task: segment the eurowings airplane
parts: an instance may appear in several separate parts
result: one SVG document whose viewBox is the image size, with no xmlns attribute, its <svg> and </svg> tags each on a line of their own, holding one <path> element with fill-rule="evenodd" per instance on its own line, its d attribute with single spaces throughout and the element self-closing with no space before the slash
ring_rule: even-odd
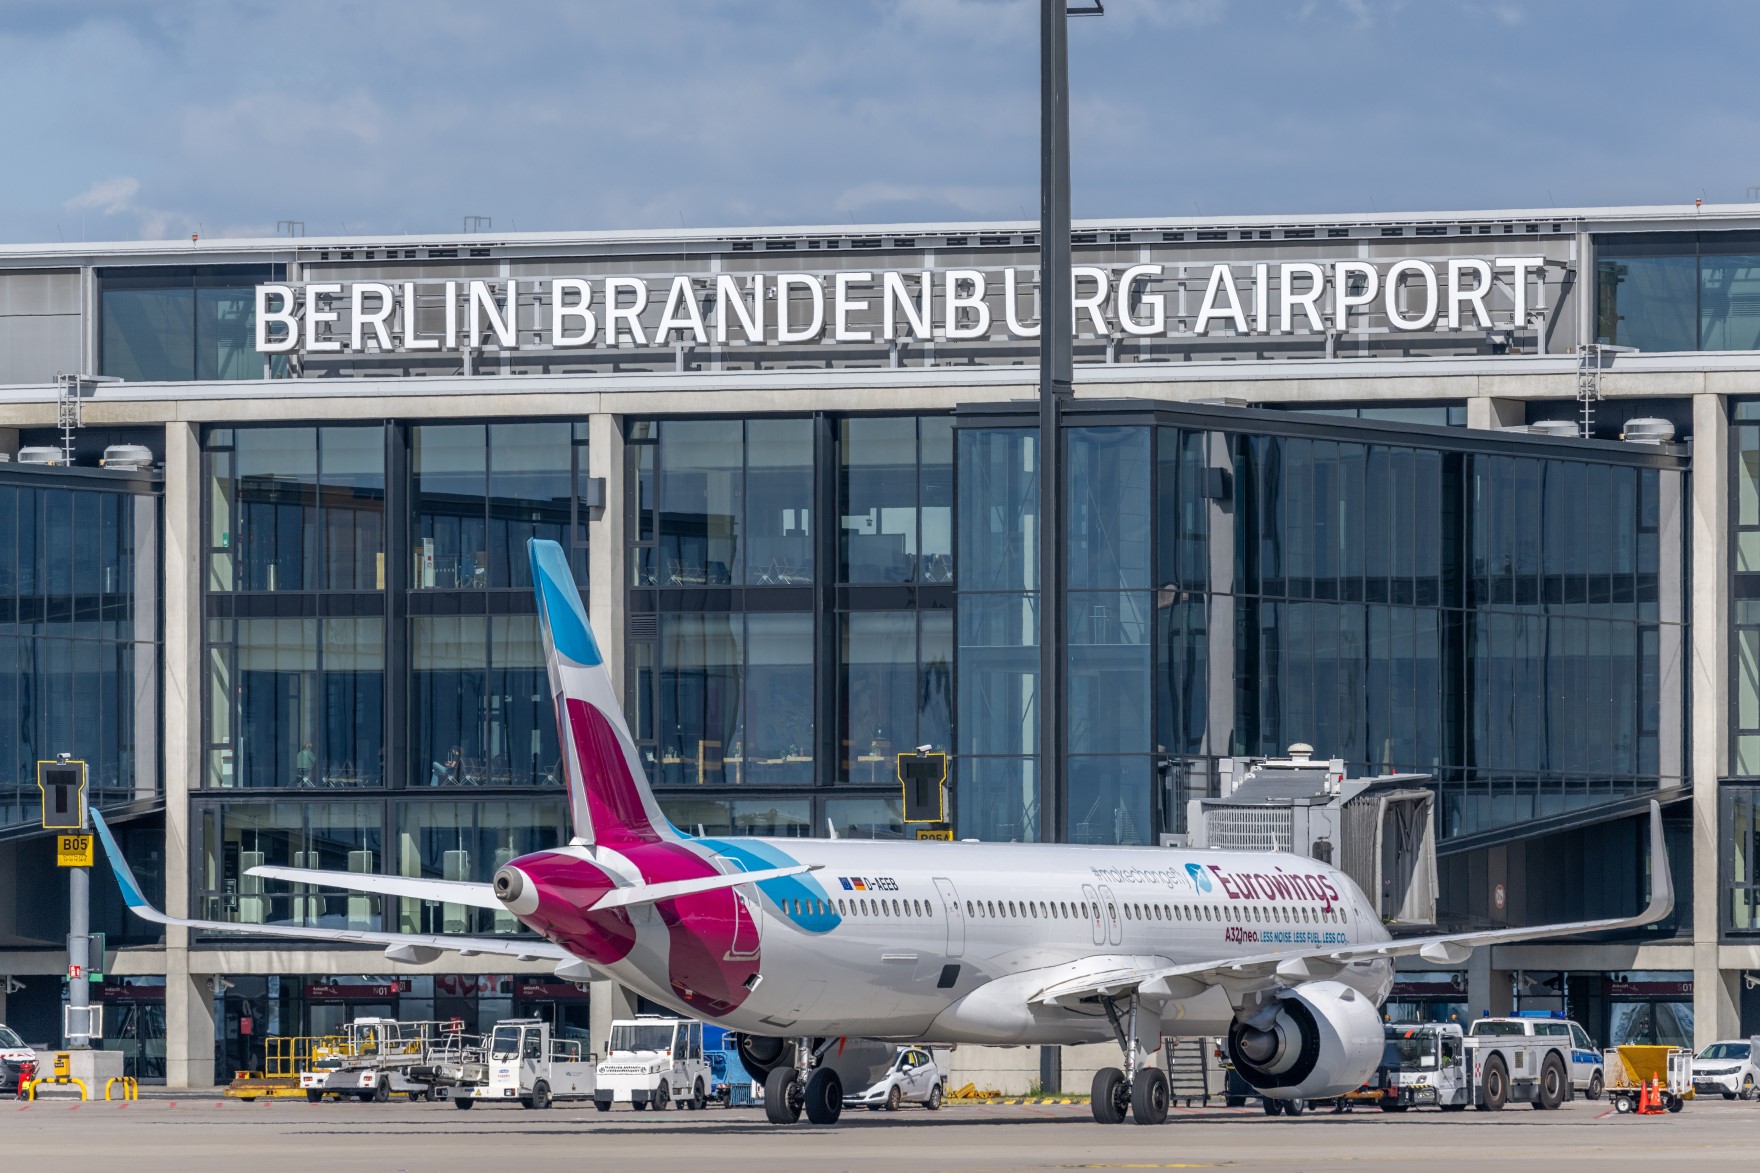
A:
<svg viewBox="0 0 1760 1173">
<path fill-rule="evenodd" d="M 1358 1088 L 1377 1066 L 1384 1044 L 1378 1007 L 1389 992 L 1395 957 L 1459 965 L 1476 946 L 1646 926 L 1668 915 L 1674 900 L 1656 803 L 1649 822 L 1653 894 L 1639 916 L 1392 940 L 1363 892 L 1340 870 L 1297 855 L 1099 846 L 692 837 L 667 822 L 650 788 L 562 551 L 554 542 L 530 541 L 529 552 L 566 773 L 573 840 L 511 861 L 486 884 L 262 866 L 249 871 L 265 878 L 508 911 L 538 936 L 508 939 L 211 922 L 168 917 L 145 900 L 107 827 L 93 816 L 130 910 L 153 922 L 217 931 L 384 945 L 388 960 L 422 964 L 447 951 L 553 962 L 562 979 L 606 978 L 676 1011 L 739 1031 L 743 1060 L 763 1078 L 770 1121 L 835 1123 L 842 1108 L 841 1080 L 824 1053 L 842 1037 L 951 1044 L 1074 1044 L 1116 1040 L 1124 1060 L 1094 1077 L 1093 1114 L 1101 1123 L 1165 1121 L 1169 1084 L 1144 1055 L 1164 1036 L 1224 1035 L 1236 1070 L 1271 1101 L 1332 1097 Z"/>
</svg>

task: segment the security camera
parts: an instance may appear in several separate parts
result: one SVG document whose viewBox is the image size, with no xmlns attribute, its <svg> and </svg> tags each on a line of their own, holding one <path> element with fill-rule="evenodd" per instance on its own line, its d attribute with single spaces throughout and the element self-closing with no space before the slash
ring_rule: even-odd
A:
<svg viewBox="0 0 1760 1173">
<path fill-rule="evenodd" d="M 1752 973 L 1743 973 L 1743 979 L 1744 987 L 1749 990 L 1760 989 L 1760 977 Z"/>
<path fill-rule="evenodd" d="M 916 746 L 916 752 L 920 755 L 924 755 L 930 752 L 933 746 L 927 744 Z"/>
<path fill-rule="evenodd" d="M 235 984 L 219 975 L 212 975 L 208 982 L 211 993 L 215 996 L 221 996 L 227 991 L 235 988 Z"/>
<path fill-rule="evenodd" d="M 21 991 L 24 987 L 24 983 L 10 975 L 5 975 L 3 983 L 3 989 L 4 993 L 9 995 Z"/>
</svg>

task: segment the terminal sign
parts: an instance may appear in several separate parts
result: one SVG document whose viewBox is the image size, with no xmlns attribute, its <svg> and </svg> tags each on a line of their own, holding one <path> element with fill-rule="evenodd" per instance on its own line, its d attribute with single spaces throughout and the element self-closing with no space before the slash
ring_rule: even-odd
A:
<svg viewBox="0 0 1760 1173">
<path fill-rule="evenodd" d="M 479 279 L 392 283 L 379 281 L 257 285 L 255 347 L 261 353 L 453 351 L 491 344 L 501 350 L 686 345 L 928 342 L 1038 337 L 1036 270 L 1012 268 L 681 275 L 650 280 L 632 276 Z M 1540 302 L 1546 261 L 1541 255 L 1233 264 L 1174 266 L 1159 263 L 1073 267 L 1071 331 L 1109 337 L 1203 336 L 1228 330 L 1237 335 L 1344 333 L 1365 326 L 1364 315 L 1379 312 L 1395 331 L 1521 329 Z M 432 315 L 425 332 L 417 322 L 422 308 Z"/>
</svg>

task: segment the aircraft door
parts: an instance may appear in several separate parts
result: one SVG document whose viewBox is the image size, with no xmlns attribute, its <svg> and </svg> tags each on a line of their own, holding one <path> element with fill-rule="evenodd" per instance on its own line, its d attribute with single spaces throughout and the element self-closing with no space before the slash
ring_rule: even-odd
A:
<svg viewBox="0 0 1760 1173">
<path fill-rule="evenodd" d="M 1107 942 L 1115 946 L 1121 944 L 1123 935 L 1122 921 L 1118 904 L 1109 886 L 1101 885 L 1099 891 L 1104 907 Z"/>
<path fill-rule="evenodd" d="M 965 917 L 957 892 L 951 880 L 943 877 L 935 877 L 934 882 L 943 904 L 947 935 L 946 957 L 950 960 L 962 958 L 965 942 Z"/>
<path fill-rule="evenodd" d="M 1107 939 L 1104 916 L 1100 894 L 1093 885 L 1083 885 L 1083 897 L 1089 908 L 1089 916 L 1093 945 L 1104 945 Z"/>
</svg>

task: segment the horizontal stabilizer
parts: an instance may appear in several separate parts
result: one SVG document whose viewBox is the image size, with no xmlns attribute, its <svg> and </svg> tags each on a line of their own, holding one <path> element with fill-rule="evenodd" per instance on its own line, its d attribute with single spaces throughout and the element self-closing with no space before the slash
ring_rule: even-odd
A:
<svg viewBox="0 0 1760 1173">
<path fill-rule="evenodd" d="M 386 948 L 388 961 L 422 964 L 447 951 L 467 956 L 482 954 L 512 957 L 522 961 L 565 961 L 572 956 L 559 946 L 530 936 L 473 937 L 444 934 L 415 934 L 369 930 L 202 920 L 167 915 L 148 901 L 101 814 L 93 808 L 90 815 L 129 912 L 151 923 L 188 928 L 199 932 L 237 934 L 325 942 L 337 945 L 371 945 Z M 460 903 L 450 896 L 437 898 Z M 300 869 L 276 869 L 298 873 Z M 340 874 L 363 878 L 351 873 Z"/>
<path fill-rule="evenodd" d="M 259 865 L 246 870 L 247 875 L 367 893 L 465 905 L 504 912 L 506 906 L 496 897 L 491 884 L 470 882 L 297 868 L 274 865 Z"/>
<path fill-rule="evenodd" d="M 787 877 L 818 869 L 823 865 L 797 865 L 788 867 L 751 872 L 739 872 L 704 878 L 632 886 L 615 889 L 607 893 L 592 906 L 593 911 L 655 903 L 684 896 Z"/>
</svg>

